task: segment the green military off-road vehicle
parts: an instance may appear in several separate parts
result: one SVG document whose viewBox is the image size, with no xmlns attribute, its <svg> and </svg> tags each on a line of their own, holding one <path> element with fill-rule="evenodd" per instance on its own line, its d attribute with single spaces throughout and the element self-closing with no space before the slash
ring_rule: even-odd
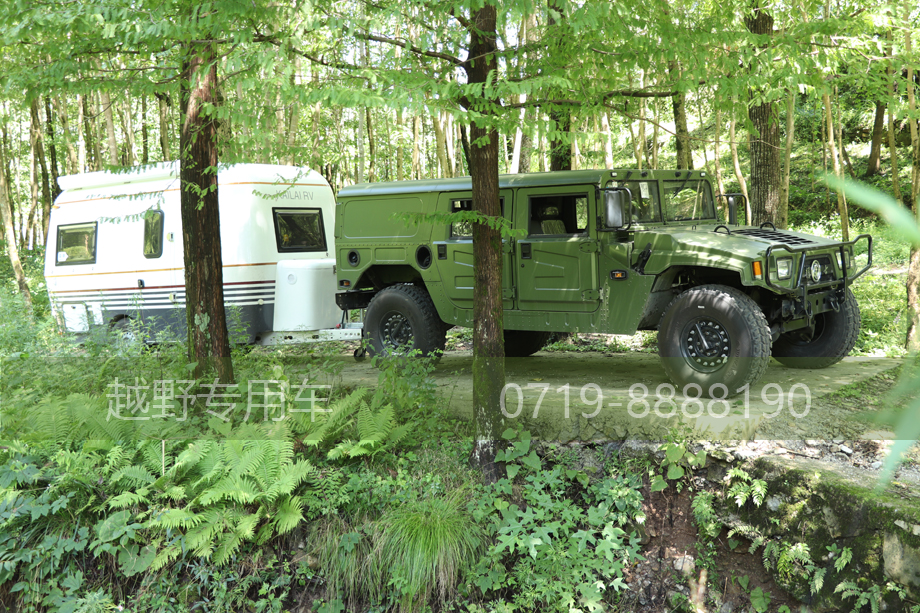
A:
<svg viewBox="0 0 920 613">
<path fill-rule="evenodd" d="M 769 222 L 758 227 L 736 225 L 735 208 L 744 198 L 737 194 L 715 196 L 706 172 L 671 170 L 589 170 L 501 176 L 499 180 L 502 214 L 524 236 L 503 241 L 503 289 L 506 356 L 525 357 L 541 349 L 554 332 L 632 334 L 639 330 L 658 330 L 658 346 L 664 369 L 676 385 L 698 384 L 703 393 L 717 398 L 732 395 L 761 378 L 771 357 L 792 368 L 823 368 L 838 362 L 853 349 L 861 322 L 858 305 L 848 286 L 871 266 L 871 237 L 864 234 L 847 243 L 774 228 Z M 344 309 L 366 308 L 364 333 L 374 354 L 414 348 L 429 355 L 443 350 L 447 328 L 473 325 L 473 233 L 469 222 L 408 224 L 399 213 L 446 213 L 471 210 L 471 182 L 468 178 L 365 184 L 342 189 L 338 194 L 335 227 L 339 306 Z M 729 204 L 730 220 L 723 224 L 717 213 L 722 198 Z M 862 252 L 857 270 L 855 248 Z"/>
</svg>

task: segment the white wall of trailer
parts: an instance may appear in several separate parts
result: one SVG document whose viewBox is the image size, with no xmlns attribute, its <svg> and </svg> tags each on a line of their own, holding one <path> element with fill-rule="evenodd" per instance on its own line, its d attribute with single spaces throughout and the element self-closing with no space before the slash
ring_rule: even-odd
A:
<svg viewBox="0 0 920 613">
<path fill-rule="evenodd" d="M 63 191 L 53 206 L 45 270 L 51 300 L 70 332 L 85 332 L 93 325 L 109 325 L 124 317 L 153 317 L 153 322 L 184 319 L 185 296 L 178 164 L 174 162 L 134 169 L 124 173 L 98 172 L 59 178 Z M 290 334 L 335 327 L 342 315 L 333 301 L 336 291 L 333 229 L 335 205 L 333 190 L 322 176 L 311 169 L 257 164 L 241 164 L 219 169 L 218 184 L 225 302 L 241 308 L 253 342 L 280 342 L 296 339 Z M 162 211 L 161 254 L 157 257 L 158 214 L 148 211 Z"/>
</svg>

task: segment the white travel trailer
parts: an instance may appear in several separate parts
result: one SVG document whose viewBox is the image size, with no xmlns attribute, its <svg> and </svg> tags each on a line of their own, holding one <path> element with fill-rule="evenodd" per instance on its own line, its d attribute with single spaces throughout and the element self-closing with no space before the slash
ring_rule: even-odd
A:
<svg viewBox="0 0 920 613">
<path fill-rule="evenodd" d="M 132 319 L 141 318 L 155 331 L 174 330 L 177 336 L 185 334 L 185 295 L 178 163 L 174 161 L 117 173 L 97 172 L 59 178 L 62 190 L 52 209 L 45 272 L 52 305 L 68 332 L 87 333 L 91 326 L 126 326 Z M 335 302 L 336 284 L 333 229 L 336 198 L 327 181 L 317 172 L 304 168 L 255 164 L 241 164 L 221 168 L 218 174 L 220 219 L 225 303 L 239 312 L 248 342 L 258 344 L 328 340 L 360 339 L 360 324 L 347 324 Z"/>
</svg>

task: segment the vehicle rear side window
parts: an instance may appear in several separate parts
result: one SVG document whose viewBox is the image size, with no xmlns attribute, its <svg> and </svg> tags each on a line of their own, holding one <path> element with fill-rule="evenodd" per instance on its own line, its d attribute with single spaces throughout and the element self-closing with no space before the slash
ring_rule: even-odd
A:
<svg viewBox="0 0 920 613">
<path fill-rule="evenodd" d="M 56 260 L 58 266 L 69 265 L 91 264 L 96 262 L 96 248 L 97 222 L 75 224 L 58 227 L 57 236 L 57 253 Z"/>
<path fill-rule="evenodd" d="M 326 245 L 322 215 L 322 211 L 317 208 L 309 208 L 297 209 L 287 208 L 281 209 L 273 209 L 274 224 L 276 235 L 277 251 L 282 252 L 302 252 L 325 251 Z"/>
<path fill-rule="evenodd" d="M 473 232 L 473 223 L 470 221 L 457 221 L 450 224 L 450 238 L 472 238 Z M 451 202 L 451 213 L 456 213 L 462 211 L 472 211 L 472 199 L 463 199 L 461 200 L 455 200 Z M 504 198 L 500 198 L 500 207 L 502 216 L 504 216 Z"/>
<path fill-rule="evenodd" d="M 164 213 L 160 210 L 152 210 L 146 212 L 144 219 L 144 254 L 145 258 L 152 259 L 161 257 L 163 252 Z"/>
</svg>

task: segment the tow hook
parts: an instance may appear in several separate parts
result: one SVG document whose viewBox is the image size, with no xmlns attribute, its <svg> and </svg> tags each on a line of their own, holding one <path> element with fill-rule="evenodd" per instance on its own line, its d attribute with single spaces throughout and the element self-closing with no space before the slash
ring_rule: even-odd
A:
<svg viewBox="0 0 920 613">
<path fill-rule="evenodd" d="M 837 294 L 833 293 L 828 296 L 827 300 L 829 305 L 834 312 L 840 312 L 840 301 Z"/>
</svg>

